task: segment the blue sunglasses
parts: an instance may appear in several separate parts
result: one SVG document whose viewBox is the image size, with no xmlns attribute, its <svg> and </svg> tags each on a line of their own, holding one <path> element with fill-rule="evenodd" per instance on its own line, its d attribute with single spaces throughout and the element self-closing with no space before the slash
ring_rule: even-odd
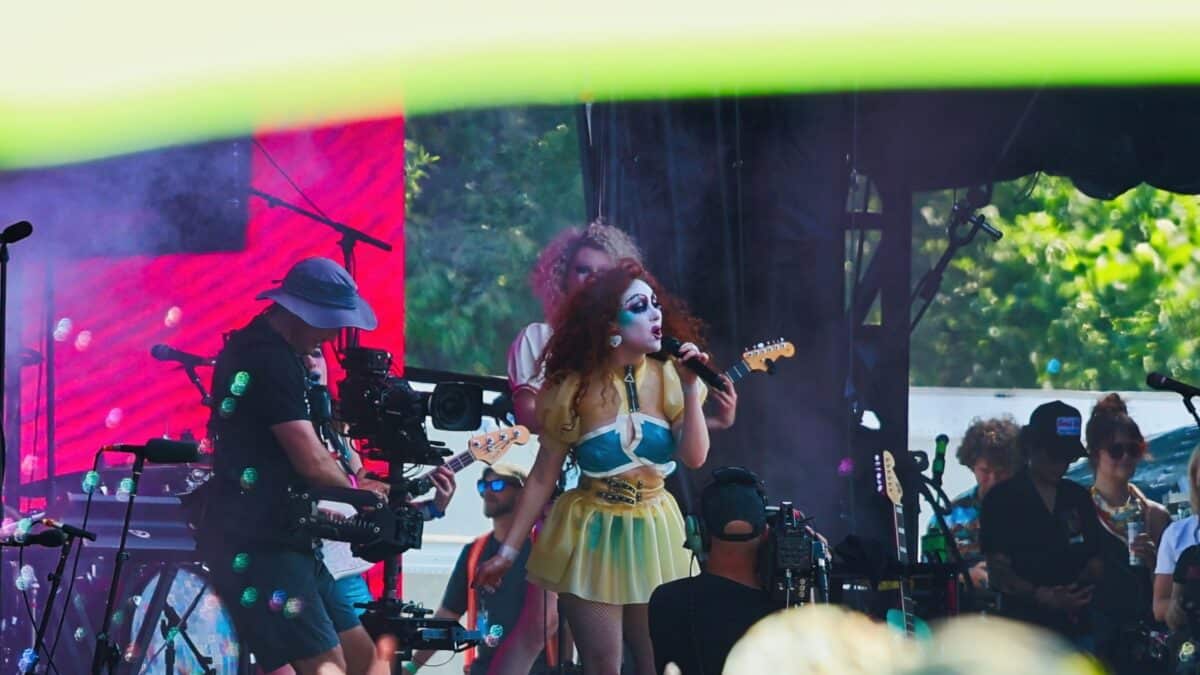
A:
<svg viewBox="0 0 1200 675">
<path fill-rule="evenodd" d="M 497 493 L 503 492 L 510 483 L 509 481 L 502 479 L 482 480 L 477 481 L 477 489 L 480 496 L 483 496 L 487 490 Z"/>
</svg>

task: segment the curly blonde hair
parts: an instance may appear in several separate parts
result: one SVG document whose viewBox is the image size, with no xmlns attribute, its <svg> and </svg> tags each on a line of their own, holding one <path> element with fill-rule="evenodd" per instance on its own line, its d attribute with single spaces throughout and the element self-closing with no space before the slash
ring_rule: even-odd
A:
<svg viewBox="0 0 1200 675">
<path fill-rule="evenodd" d="M 572 260 L 581 248 L 589 247 L 605 252 L 614 262 L 628 258 L 643 264 L 642 253 L 627 233 L 598 219 L 583 228 L 569 228 L 559 233 L 541 251 L 530 275 L 530 284 L 534 293 L 542 303 L 545 318 L 553 317 L 566 296 L 566 281 L 569 267 Z"/>
</svg>

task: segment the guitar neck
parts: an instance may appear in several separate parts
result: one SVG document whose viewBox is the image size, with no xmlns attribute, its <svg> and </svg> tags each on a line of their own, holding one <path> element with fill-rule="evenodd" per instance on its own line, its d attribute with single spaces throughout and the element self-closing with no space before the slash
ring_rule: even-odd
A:
<svg viewBox="0 0 1200 675">
<path fill-rule="evenodd" d="M 729 378 L 732 382 L 736 382 L 753 372 L 749 365 L 744 361 L 740 361 L 736 364 L 722 373 Z"/>
<path fill-rule="evenodd" d="M 909 559 L 907 548 L 907 539 L 903 507 L 900 505 L 894 505 L 894 512 L 897 554 L 899 561 L 903 564 L 909 564 Z"/>
<path fill-rule="evenodd" d="M 443 464 L 448 467 L 455 473 L 457 473 L 476 461 L 471 452 L 467 451 L 457 454 Z M 435 470 L 431 470 L 421 477 L 429 477 Z"/>
</svg>

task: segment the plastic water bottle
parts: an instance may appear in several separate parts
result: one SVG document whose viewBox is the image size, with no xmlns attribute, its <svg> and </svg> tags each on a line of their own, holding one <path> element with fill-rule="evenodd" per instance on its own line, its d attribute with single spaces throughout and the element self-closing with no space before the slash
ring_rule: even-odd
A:
<svg viewBox="0 0 1200 675">
<path fill-rule="evenodd" d="M 1134 540 L 1143 532 L 1143 524 L 1140 518 L 1135 518 L 1127 521 L 1127 541 L 1129 548 L 1129 564 L 1132 566 L 1139 566 L 1143 564 L 1140 558 L 1136 557 L 1133 547 Z"/>
</svg>

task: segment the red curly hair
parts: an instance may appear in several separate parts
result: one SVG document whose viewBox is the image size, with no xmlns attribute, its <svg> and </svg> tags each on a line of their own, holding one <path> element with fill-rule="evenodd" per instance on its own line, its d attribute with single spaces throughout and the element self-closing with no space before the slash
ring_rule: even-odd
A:
<svg viewBox="0 0 1200 675">
<path fill-rule="evenodd" d="M 618 313 L 621 308 L 621 298 L 632 282 L 639 279 L 648 284 L 657 296 L 662 309 L 662 332 L 683 342 L 693 342 L 703 350 L 702 322 L 691 314 L 683 301 L 666 292 L 656 279 L 635 260 L 623 257 L 612 269 L 596 274 L 561 304 L 552 321 L 553 333 L 540 360 L 548 386 L 560 383 L 571 373 L 580 375 L 580 386 L 573 399 L 572 411 L 578 418 L 578 407 L 588 389 L 589 382 L 611 367 L 610 361 L 613 351 L 608 339 L 618 323 Z"/>
</svg>

